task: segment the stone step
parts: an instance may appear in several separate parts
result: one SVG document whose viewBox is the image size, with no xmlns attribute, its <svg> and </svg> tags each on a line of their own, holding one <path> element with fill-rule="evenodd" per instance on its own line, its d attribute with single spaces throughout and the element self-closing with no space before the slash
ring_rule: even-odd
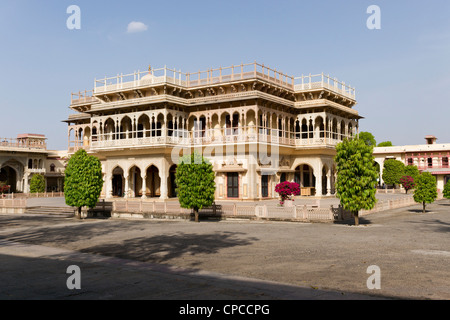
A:
<svg viewBox="0 0 450 320">
<path fill-rule="evenodd" d="M 74 213 L 75 209 L 70 207 L 46 207 L 42 206 L 40 207 L 29 207 L 25 210 L 24 214 L 35 214 L 54 215 L 65 216 L 69 217 L 74 216 Z"/>
</svg>

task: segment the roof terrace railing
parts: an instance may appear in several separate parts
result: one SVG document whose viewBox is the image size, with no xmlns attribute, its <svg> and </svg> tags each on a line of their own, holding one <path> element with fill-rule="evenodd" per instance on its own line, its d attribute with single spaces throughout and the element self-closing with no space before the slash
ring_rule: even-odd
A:
<svg viewBox="0 0 450 320">
<path fill-rule="evenodd" d="M 294 78 L 276 70 L 255 62 L 255 63 L 235 65 L 228 67 L 212 69 L 190 73 L 185 73 L 180 70 L 171 69 L 166 67 L 158 69 L 150 69 L 144 72 L 139 71 L 129 74 L 121 74 L 114 77 L 106 77 L 103 79 L 95 79 L 94 84 L 94 93 L 99 93 L 151 85 L 152 84 L 169 83 L 185 87 L 195 87 L 253 78 L 262 78 L 293 90 L 294 82 Z"/>
<path fill-rule="evenodd" d="M 75 93 L 71 93 L 71 105 L 81 104 L 86 103 L 93 103 L 97 101 L 98 100 L 94 97 L 93 96 L 93 90 L 84 90 L 86 91 L 82 91 Z"/>
<path fill-rule="evenodd" d="M 150 67 L 148 71 L 138 71 L 128 74 L 119 74 L 114 77 L 108 77 L 94 80 L 94 90 L 76 93 L 72 93 L 72 104 L 91 102 L 95 102 L 94 94 L 98 94 L 121 90 L 132 89 L 137 89 L 155 84 L 168 83 L 187 88 L 192 88 L 248 79 L 263 79 L 270 82 L 291 90 L 298 91 L 325 88 L 354 99 L 355 97 L 355 89 L 338 80 L 327 75 L 322 74 L 305 76 L 295 78 L 284 73 L 268 67 L 263 64 L 255 62 L 246 64 L 234 65 L 228 67 L 211 69 L 190 73 L 185 73 L 180 70 L 172 69 L 167 67 L 156 69 Z"/>
<path fill-rule="evenodd" d="M 356 89 L 336 79 L 322 73 L 321 74 L 313 75 L 310 74 L 306 76 L 296 77 L 295 80 L 294 90 L 297 91 L 310 90 L 324 88 L 331 90 L 348 97 L 355 99 L 356 95 Z"/>
<path fill-rule="evenodd" d="M 46 149 L 46 143 L 43 141 L 34 141 L 25 139 L 7 138 L 0 138 L 0 149 L 1 147 L 12 148 L 27 148 L 42 149 Z"/>
</svg>

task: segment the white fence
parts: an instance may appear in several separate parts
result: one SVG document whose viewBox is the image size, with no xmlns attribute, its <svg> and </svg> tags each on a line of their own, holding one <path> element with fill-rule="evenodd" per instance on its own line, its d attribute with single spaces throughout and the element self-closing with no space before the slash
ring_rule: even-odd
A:
<svg viewBox="0 0 450 320">
<path fill-rule="evenodd" d="M 44 193 L 16 193 L 4 194 L 0 194 L 0 199 L 18 199 L 37 198 L 47 198 L 60 197 L 64 197 L 64 192 L 46 192 Z"/>
</svg>

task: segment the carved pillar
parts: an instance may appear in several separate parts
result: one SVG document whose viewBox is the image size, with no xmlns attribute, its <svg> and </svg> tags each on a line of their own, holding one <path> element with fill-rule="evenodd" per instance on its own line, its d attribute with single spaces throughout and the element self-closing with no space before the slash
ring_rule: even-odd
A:
<svg viewBox="0 0 450 320">
<path fill-rule="evenodd" d="M 141 197 L 142 199 L 146 199 L 147 198 L 146 193 L 147 186 L 146 185 L 146 178 L 147 180 L 146 172 L 142 172 L 141 174 L 142 182 L 142 195 Z"/>
</svg>

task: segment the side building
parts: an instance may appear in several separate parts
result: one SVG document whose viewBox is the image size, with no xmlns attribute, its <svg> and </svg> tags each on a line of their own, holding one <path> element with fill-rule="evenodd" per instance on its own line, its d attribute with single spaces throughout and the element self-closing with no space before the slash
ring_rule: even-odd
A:
<svg viewBox="0 0 450 320">
<path fill-rule="evenodd" d="M 64 184 L 64 174 L 65 162 L 67 158 L 67 151 L 57 151 L 47 150 L 46 135 L 38 134 L 20 134 L 15 138 L 0 138 L 0 184 L 9 186 L 8 192 L 17 193 L 28 193 L 29 189 L 30 181 L 33 175 L 40 174 L 45 177 L 47 192 L 62 192 Z"/>
<path fill-rule="evenodd" d="M 334 161 L 336 144 L 345 138 L 357 135 L 360 116 L 356 110 L 355 89 L 336 79 L 323 74 L 293 77 L 255 62 L 247 64 L 190 73 L 186 73 L 165 67 L 146 71 L 95 80 L 93 90 L 72 94 L 70 107 L 74 112 L 65 120 L 68 125 L 68 156 L 81 148 L 101 159 L 105 183 L 102 195 L 107 198 L 117 197 L 166 199 L 176 197 L 175 172 L 179 157 L 195 149 L 204 154 L 213 164 L 216 175 L 216 199 L 232 199 L 249 200 L 275 198 L 274 186 L 281 181 L 290 180 L 298 182 L 302 188 L 302 195 L 330 196 L 335 193 L 334 186 L 336 171 Z"/>
<path fill-rule="evenodd" d="M 386 159 L 395 159 L 401 161 L 406 165 L 415 165 L 422 172 L 429 172 L 436 177 L 437 185 L 438 190 L 442 191 L 445 185 L 450 179 L 450 168 L 449 164 L 450 152 L 450 143 L 437 144 L 436 142 L 437 138 L 432 135 L 425 136 L 426 144 L 416 145 L 397 146 L 387 147 L 375 147 L 373 153 L 376 161 L 379 165 L 382 173 L 384 162 Z M 383 184 L 382 178 L 380 173 L 380 182 Z"/>
</svg>

